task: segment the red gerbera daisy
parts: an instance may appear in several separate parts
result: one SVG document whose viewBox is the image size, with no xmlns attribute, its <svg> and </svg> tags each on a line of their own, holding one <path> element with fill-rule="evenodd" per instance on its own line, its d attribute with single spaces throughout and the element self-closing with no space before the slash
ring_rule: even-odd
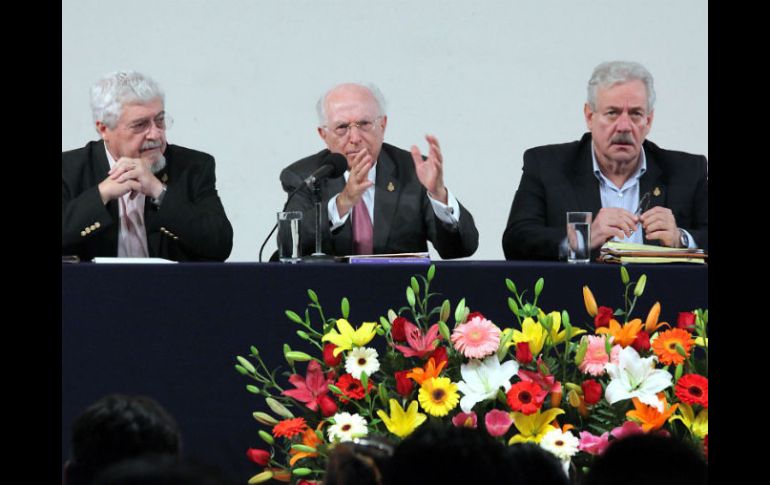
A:
<svg viewBox="0 0 770 485">
<path fill-rule="evenodd" d="M 308 428 L 304 418 L 297 418 L 287 419 L 280 422 L 273 427 L 273 436 L 277 438 L 283 436 L 289 438 L 301 434 L 304 430 Z"/>
<path fill-rule="evenodd" d="M 343 393 L 345 397 L 339 396 L 340 402 L 345 403 L 350 399 L 363 399 L 366 393 L 363 388 L 361 381 L 346 373 L 339 378 L 335 384 Z M 373 387 L 371 380 L 368 380 L 368 391 L 371 391 Z"/>
<path fill-rule="evenodd" d="M 675 393 L 681 402 L 689 404 L 699 404 L 708 409 L 708 379 L 698 374 L 687 374 L 678 379 L 675 389 Z"/>
<path fill-rule="evenodd" d="M 540 386 L 533 382 L 529 381 L 523 381 L 512 385 L 506 394 L 508 403 L 513 411 L 519 411 L 526 415 L 533 414 L 539 410 L 547 394 Z"/>
</svg>

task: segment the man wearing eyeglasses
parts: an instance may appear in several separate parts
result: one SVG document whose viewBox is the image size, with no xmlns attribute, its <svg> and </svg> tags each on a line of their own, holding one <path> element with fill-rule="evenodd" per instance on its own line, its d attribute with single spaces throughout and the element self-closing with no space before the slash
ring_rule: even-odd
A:
<svg viewBox="0 0 770 485">
<path fill-rule="evenodd" d="M 506 259 L 558 259 L 567 253 L 565 215 L 567 211 L 590 211 L 593 215 L 590 246 L 594 254 L 608 240 L 708 250 L 708 190 L 707 161 L 704 156 L 665 150 L 646 139 L 653 123 L 655 94 L 652 75 L 639 63 L 615 61 L 603 63 L 596 67 L 588 84 L 588 99 L 583 109 L 589 132 L 576 142 L 532 148 L 525 152 L 522 178 L 514 198 L 502 242 Z"/>
<path fill-rule="evenodd" d="M 322 96 L 317 103 L 319 122 L 318 133 L 328 148 L 294 163 L 281 171 L 280 178 L 284 190 L 291 193 L 309 175 L 320 167 L 329 151 L 342 154 L 347 158 L 348 168 L 344 176 L 321 181 L 322 215 L 322 248 L 325 253 L 335 255 L 400 253 L 427 251 L 427 241 L 431 241 L 440 256 L 445 259 L 471 256 L 478 247 L 478 233 L 472 216 L 457 200 L 443 183 L 443 157 L 436 136 L 426 135 L 429 151 L 426 158 L 415 145 L 409 152 L 383 142 L 388 119 L 385 112 L 383 96 L 375 86 L 348 83 L 336 86 Z M 315 244 L 314 205 L 312 195 L 306 190 L 300 190 L 289 202 L 286 210 L 304 211 L 301 237 L 303 254 L 312 254 Z"/>
<path fill-rule="evenodd" d="M 82 261 L 101 256 L 136 257 L 157 257 L 179 261 L 194 260 L 224 261 L 231 253 L 233 232 L 215 188 L 215 161 L 209 154 L 166 143 L 166 132 L 172 121 L 165 111 L 164 94 L 155 81 L 137 72 L 115 72 L 98 81 L 91 89 L 91 105 L 96 129 L 102 140 L 89 142 L 86 147 L 62 153 L 62 255 L 77 255 Z"/>
</svg>

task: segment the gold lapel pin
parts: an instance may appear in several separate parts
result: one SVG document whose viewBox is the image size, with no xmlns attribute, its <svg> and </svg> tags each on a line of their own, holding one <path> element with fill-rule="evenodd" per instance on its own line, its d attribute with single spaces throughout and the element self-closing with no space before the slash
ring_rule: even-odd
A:
<svg viewBox="0 0 770 485">
<path fill-rule="evenodd" d="M 165 183 L 168 179 L 168 175 L 165 173 L 164 173 L 161 178 L 161 181 Z"/>
<path fill-rule="evenodd" d="M 653 191 L 653 195 L 656 196 L 656 197 L 661 195 L 661 191 L 659 187 L 655 187 Z"/>
<path fill-rule="evenodd" d="M 393 183 L 391 182 L 389 182 L 387 188 L 387 189 L 389 192 L 393 192 L 395 189 L 395 187 Z"/>
</svg>

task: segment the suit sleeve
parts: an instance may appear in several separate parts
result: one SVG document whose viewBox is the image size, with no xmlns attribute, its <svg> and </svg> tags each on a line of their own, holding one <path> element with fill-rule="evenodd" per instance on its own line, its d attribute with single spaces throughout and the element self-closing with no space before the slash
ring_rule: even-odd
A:
<svg viewBox="0 0 770 485">
<path fill-rule="evenodd" d="M 435 213 L 426 192 L 424 198 L 423 210 L 426 218 L 426 223 L 428 230 L 428 237 L 442 259 L 451 259 L 471 256 L 478 249 L 479 234 L 471 214 L 458 200 L 460 211 L 457 227 L 442 222 Z"/>
<path fill-rule="evenodd" d="M 176 183 L 170 183 L 155 222 L 155 226 L 164 227 L 178 237 L 177 243 L 195 259 L 202 260 L 224 261 L 231 253 L 233 241 L 233 231 L 215 187 L 215 162 L 213 157 L 206 155 L 197 163 L 193 164 L 183 178 Z"/>
<path fill-rule="evenodd" d="M 693 205 L 692 209 L 693 219 L 692 227 L 684 227 L 693 237 L 698 247 L 708 252 L 708 186 L 707 161 L 705 157 L 700 157 L 701 163 L 698 164 L 698 168 L 697 181 L 693 201 Z"/>
<path fill-rule="evenodd" d="M 502 239 L 503 251 L 507 260 L 523 259 L 556 260 L 559 255 L 559 244 L 566 234 L 566 230 L 547 226 L 547 214 L 546 187 L 540 172 L 540 165 L 533 152 L 528 150 L 524 155 L 523 173 L 512 203 L 507 224 Z"/>
</svg>

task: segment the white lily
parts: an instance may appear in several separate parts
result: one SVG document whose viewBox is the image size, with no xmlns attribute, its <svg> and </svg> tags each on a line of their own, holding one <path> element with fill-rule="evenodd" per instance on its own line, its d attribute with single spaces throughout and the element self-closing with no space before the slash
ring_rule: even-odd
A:
<svg viewBox="0 0 770 485">
<path fill-rule="evenodd" d="M 672 385 L 672 375 L 667 371 L 660 369 L 655 369 L 656 356 L 641 358 L 633 347 L 629 346 L 620 351 L 617 364 L 609 363 L 604 366 L 611 380 L 605 391 L 605 397 L 610 404 L 626 399 L 637 397 L 641 402 L 654 407 L 659 411 L 663 412 L 663 404 L 655 394 Z"/>
<path fill-rule="evenodd" d="M 506 392 L 511 386 L 510 379 L 518 372 L 519 364 L 513 360 L 509 360 L 501 364 L 495 353 L 483 360 L 473 359 L 461 366 L 461 373 L 463 380 L 457 383 L 457 388 L 463 395 L 460 401 L 460 408 L 468 414 L 476 403 L 489 399 L 493 399 L 501 386 Z"/>
</svg>

